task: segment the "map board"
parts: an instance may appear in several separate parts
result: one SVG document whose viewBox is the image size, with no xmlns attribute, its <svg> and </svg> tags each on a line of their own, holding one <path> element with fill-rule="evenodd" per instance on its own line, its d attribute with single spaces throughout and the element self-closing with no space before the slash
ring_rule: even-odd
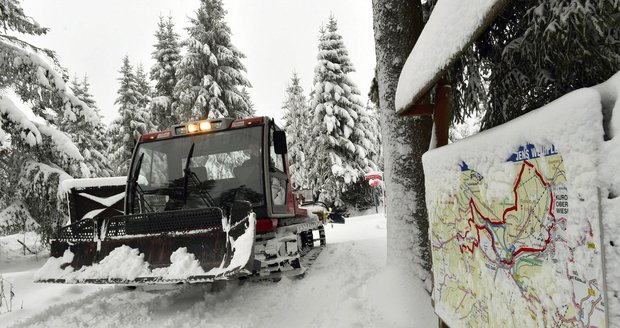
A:
<svg viewBox="0 0 620 328">
<path fill-rule="evenodd" d="M 552 105 L 516 121 L 465 140 L 429 152 L 424 157 L 433 265 L 433 297 L 437 314 L 451 327 L 607 327 L 603 250 L 600 227 L 600 199 L 596 186 L 598 154 L 602 133 L 596 112 L 585 108 L 568 115 L 556 115 L 557 109 Z M 581 127 L 574 119 L 580 119 Z"/>
</svg>

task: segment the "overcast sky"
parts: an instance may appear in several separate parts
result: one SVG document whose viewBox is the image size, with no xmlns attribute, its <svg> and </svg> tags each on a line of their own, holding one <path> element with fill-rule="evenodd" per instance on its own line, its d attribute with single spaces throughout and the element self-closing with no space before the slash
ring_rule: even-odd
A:
<svg viewBox="0 0 620 328">
<path fill-rule="evenodd" d="M 258 115 L 267 115 L 279 119 L 282 115 L 281 107 L 285 97 L 285 90 L 293 71 L 298 71 L 306 95 L 310 93 L 317 52 L 319 27 L 333 14 L 338 19 L 339 29 L 357 72 L 350 74 L 362 93 L 362 100 L 366 102 L 367 94 L 373 75 L 375 63 L 371 0 L 224 0 L 224 7 L 228 12 L 226 20 L 233 33 L 232 40 L 234 45 L 247 56 L 242 61 L 247 69 L 247 76 L 254 87 L 249 90 Z M 41 37 L 29 38 L 35 45 L 49 48 L 58 54 L 61 64 L 73 75 L 88 75 L 92 92 L 107 123 L 117 116 L 117 110 L 114 106 L 122 57 L 127 54 L 134 65 L 141 62 L 148 72 L 153 63 L 151 56 L 159 15 L 171 15 L 182 40 L 186 37 L 184 28 L 199 6 L 199 0 L 117 0 L 95 1 L 73 0 L 23 0 L 22 4 L 26 13 L 44 26 L 50 28 L 50 33 Z"/>
</svg>

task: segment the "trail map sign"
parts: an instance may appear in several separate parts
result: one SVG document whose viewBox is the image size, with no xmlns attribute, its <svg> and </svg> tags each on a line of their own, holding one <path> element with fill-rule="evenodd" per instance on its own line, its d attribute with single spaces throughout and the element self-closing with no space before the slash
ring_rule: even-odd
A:
<svg viewBox="0 0 620 328">
<path fill-rule="evenodd" d="M 606 303 L 599 210 L 600 203 L 598 191 L 595 185 L 597 160 L 602 132 L 600 116 L 587 107 L 576 111 L 567 117 L 560 115 L 554 105 L 502 127 L 427 153 L 424 158 L 432 250 L 434 283 L 433 294 L 436 312 L 451 327 L 607 327 Z M 577 136 L 584 138 L 580 143 Z"/>
</svg>

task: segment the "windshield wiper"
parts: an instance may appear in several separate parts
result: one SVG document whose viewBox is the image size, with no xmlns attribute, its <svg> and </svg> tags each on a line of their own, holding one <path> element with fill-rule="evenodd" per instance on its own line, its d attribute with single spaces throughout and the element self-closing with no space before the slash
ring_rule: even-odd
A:
<svg viewBox="0 0 620 328">
<path fill-rule="evenodd" d="M 185 205 L 187 202 L 188 190 L 188 186 L 189 178 L 191 174 L 190 165 L 193 154 L 195 143 L 192 143 L 189 152 L 187 156 L 186 164 L 183 173 L 184 171 L 184 182 L 183 201 Z"/>
<path fill-rule="evenodd" d="M 189 179 L 191 178 L 193 183 L 195 184 L 199 192 L 200 197 L 207 206 L 211 207 L 215 207 L 215 202 L 206 189 L 203 188 L 202 183 L 194 172 L 191 171 L 190 167 L 190 163 L 193 156 L 194 148 L 195 144 L 193 142 L 188 154 L 184 171 L 184 204 L 187 204 L 188 188 Z"/>
<path fill-rule="evenodd" d="M 133 213 L 134 203 L 134 198 L 136 192 L 139 193 L 142 204 L 144 204 L 144 208 L 149 212 L 154 212 L 151 206 L 145 198 L 143 189 L 138 184 L 139 175 L 141 168 L 144 156 L 144 151 L 140 156 L 136 165 L 136 168 L 133 175 L 131 179 L 131 190 L 133 191 L 134 195 L 132 195 L 132 204 L 131 208 Z"/>
</svg>

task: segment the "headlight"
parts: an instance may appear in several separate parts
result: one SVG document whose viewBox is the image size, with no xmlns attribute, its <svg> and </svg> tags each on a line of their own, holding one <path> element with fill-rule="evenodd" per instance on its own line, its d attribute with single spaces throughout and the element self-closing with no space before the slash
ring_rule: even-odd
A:
<svg viewBox="0 0 620 328">
<path fill-rule="evenodd" d="M 200 121 L 199 127 L 201 131 L 207 130 L 211 129 L 211 123 L 208 121 L 202 121 L 201 123 Z"/>
<path fill-rule="evenodd" d="M 188 133 L 193 133 L 199 131 L 199 125 L 197 124 L 189 124 L 188 123 L 187 128 Z"/>
</svg>

